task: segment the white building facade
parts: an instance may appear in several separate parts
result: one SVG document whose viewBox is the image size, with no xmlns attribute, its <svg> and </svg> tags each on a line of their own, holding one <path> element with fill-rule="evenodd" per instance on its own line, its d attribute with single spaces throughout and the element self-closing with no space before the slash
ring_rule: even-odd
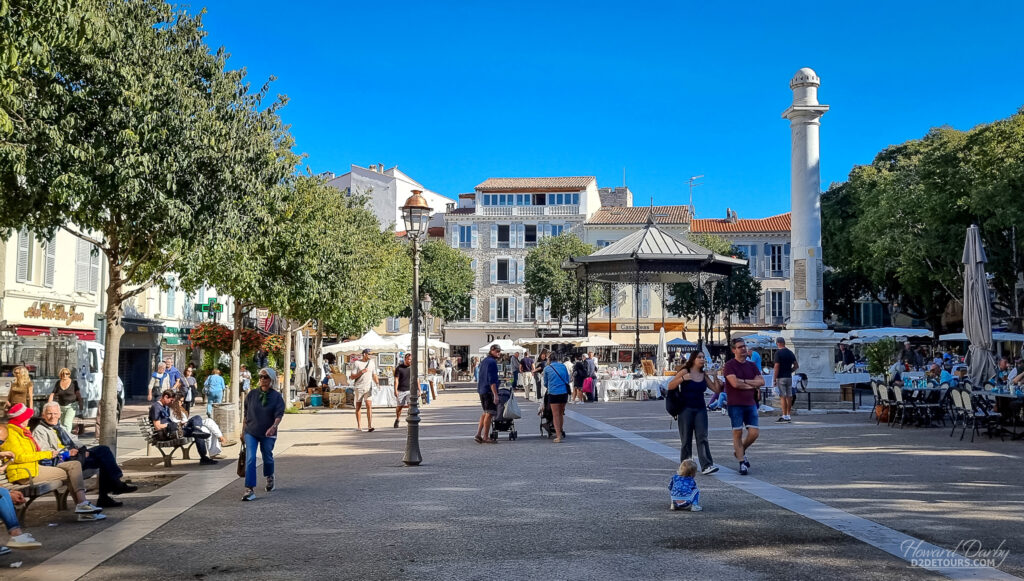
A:
<svg viewBox="0 0 1024 581">
<path fill-rule="evenodd" d="M 586 219 L 600 208 L 601 199 L 594 176 L 577 177 L 527 178 L 491 178 L 478 185 L 473 194 L 460 194 L 458 207 L 452 206 L 445 216 L 445 236 L 449 245 L 469 255 L 476 278 L 468 319 L 446 322 L 445 338 L 455 355 L 479 356 L 477 349 L 495 340 L 536 337 L 539 331 L 557 325 L 551 321 L 548 305 L 532 300 L 524 290 L 525 256 L 544 238 L 571 231 L 582 234 L 582 226 Z"/>
<path fill-rule="evenodd" d="M 329 184 L 350 195 L 363 195 L 369 197 L 369 207 L 377 217 L 383 230 L 394 225 L 395 231 L 405 231 L 400 209 L 414 190 L 420 190 L 430 206 L 437 212 L 435 220 L 431 222 L 432 227 L 443 224 L 443 211 L 450 204 L 454 204 L 455 200 L 441 195 L 428 189 L 395 167 L 385 169 L 383 164 L 373 164 L 366 168 L 352 164 L 349 172 L 327 180 Z"/>
</svg>

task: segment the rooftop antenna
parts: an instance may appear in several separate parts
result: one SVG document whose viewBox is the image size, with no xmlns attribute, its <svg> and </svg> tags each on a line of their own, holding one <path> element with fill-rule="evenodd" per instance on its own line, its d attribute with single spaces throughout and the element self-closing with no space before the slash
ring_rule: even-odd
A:
<svg viewBox="0 0 1024 581">
<path fill-rule="evenodd" d="M 689 204 L 692 217 L 695 212 L 693 201 L 693 188 L 704 184 L 695 182 L 700 179 L 705 177 L 703 174 L 702 175 L 694 176 L 690 177 L 688 181 L 689 189 Z"/>
</svg>

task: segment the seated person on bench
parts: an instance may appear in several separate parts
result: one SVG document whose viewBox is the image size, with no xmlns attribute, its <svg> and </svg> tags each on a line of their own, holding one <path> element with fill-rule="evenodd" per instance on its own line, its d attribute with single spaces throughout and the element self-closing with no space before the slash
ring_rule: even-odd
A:
<svg viewBox="0 0 1024 581">
<path fill-rule="evenodd" d="M 182 403 L 182 395 L 177 395 L 170 405 L 171 420 L 178 424 L 182 424 L 184 435 L 195 438 L 204 438 L 209 436 L 208 452 L 210 456 L 214 458 L 220 455 L 223 447 L 235 446 L 235 441 L 228 442 L 224 436 L 218 424 L 211 418 L 203 418 L 198 415 L 189 416 Z"/>
<path fill-rule="evenodd" d="M 49 402 L 43 406 L 42 419 L 32 432 L 33 436 L 41 451 L 54 451 L 64 457 L 66 451 L 67 460 L 56 459 L 52 461 L 42 460 L 42 464 L 59 466 L 65 462 L 80 462 L 82 470 L 99 469 L 99 495 L 96 505 L 103 508 L 120 506 L 124 503 L 111 498 L 110 494 L 119 494 L 137 491 L 137 487 L 121 481 L 123 474 L 109 448 L 105 446 L 85 447 L 69 433 L 65 429 L 60 423 L 61 409 L 57 402 Z"/>
<path fill-rule="evenodd" d="M 6 546 L 0 546 L 0 556 L 9 553 L 11 548 L 30 550 L 40 548 L 42 544 L 35 540 L 31 534 L 23 531 L 17 518 L 15 504 L 23 504 L 26 500 L 20 491 L 14 490 L 9 491 L 5 488 L 0 487 L 0 518 L 3 522 L 11 538 Z M 2 452 L 0 457 L 5 457 L 13 454 L 9 452 Z"/>
<path fill-rule="evenodd" d="M 165 441 L 174 440 L 180 437 L 178 425 L 172 420 L 169 407 L 175 396 L 174 392 L 170 390 L 164 390 L 158 400 L 154 402 L 150 410 L 149 418 L 154 428 L 156 439 Z M 195 433 L 190 436 L 194 438 L 195 445 L 200 457 L 200 465 L 214 465 L 219 463 L 208 456 L 206 443 L 204 438 L 208 438 L 210 434 L 201 434 Z"/>
<path fill-rule="evenodd" d="M 74 510 L 80 520 L 103 520 L 106 516 L 99 513 L 103 510 L 89 502 L 86 497 L 86 488 L 80 462 L 68 463 L 67 467 L 40 466 L 39 460 L 52 459 L 58 456 L 57 452 L 39 450 L 26 425 L 34 411 L 20 403 L 14 405 L 8 412 L 8 422 L 6 426 L 0 425 L 0 451 L 14 453 L 6 468 L 6 472 L 9 482 L 16 484 L 28 484 L 34 479 L 38 481 L 65 481 L 76 503 Z"/>
</svg>

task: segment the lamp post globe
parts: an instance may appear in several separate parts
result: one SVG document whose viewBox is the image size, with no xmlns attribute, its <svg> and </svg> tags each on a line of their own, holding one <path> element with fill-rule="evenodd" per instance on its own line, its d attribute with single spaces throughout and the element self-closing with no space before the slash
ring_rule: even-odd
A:
<svg viewBox="0 0 1024 581">
<path fill-rule="evenodd" d="M 411 318 L 411 343 L 412 361 L 410 393 L 410 406 L 407 418 L 408 432 L 403 463 L 409 466 L 419 465 L 422 461 L 419 445 L 419 398 L 420 380 L 418 372 L 419 322 L 421 307 L 419 292 L 419 242 L 427 233 L 432 210 L 420 190 L 414 190 L 401 209 L 406 228 L 406 234 L 412 245 L 413 265 L 413 310 Z M 424 297 L 427 303 L 421 306 L 429 309 L 429 297 Z"/>
</svg>

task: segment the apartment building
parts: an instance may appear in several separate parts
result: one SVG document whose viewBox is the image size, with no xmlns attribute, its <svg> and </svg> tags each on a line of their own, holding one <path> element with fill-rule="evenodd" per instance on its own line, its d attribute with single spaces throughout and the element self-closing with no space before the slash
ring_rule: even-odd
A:
<svg viewBox="0 0 1024 581">
<path fill-rule="evenodd" d="M 448 243 L 469 255 L 476 275 L 475 290 L 470 302 L 470 315 L 464 320 L 447 322 L 445 336 L 455 355 L 474 355 L 481 346 L 498 339 L 517 339 L 537 336 L 538 330 L 555 325 L 550 319 L 549 306 L 532 300 L 524 291 L 525 256 L 543 238 L 571 231 L 582 233 L 582 224 L 601 207 L 601 196 L 594 176 L 539 178 L 490 178 L 475 187 L 474 192 L 460 195 L 457 206 L 453 203 L 445 215 L 445 233 Z"/>
</svg>

